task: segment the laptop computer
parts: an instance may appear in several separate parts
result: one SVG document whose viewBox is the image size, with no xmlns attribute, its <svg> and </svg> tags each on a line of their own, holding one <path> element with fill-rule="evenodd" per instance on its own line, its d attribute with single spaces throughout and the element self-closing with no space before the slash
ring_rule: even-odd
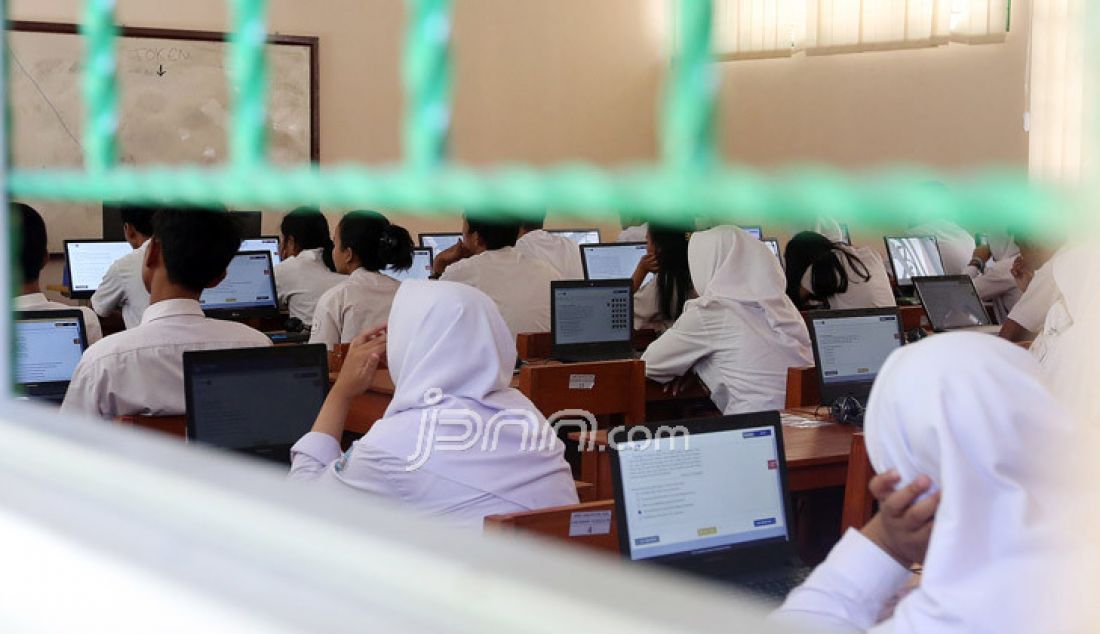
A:
<svg viewBox="0 0 1100 634">
<path fill-rule="evenodd" d="M 279 253 L 279 238 L 276 236 L 264 236 L 266 237 L 244 239 L 238 252 L 259 251 L 269 251 L 271 254 L 273 266 L 277 266 L 281 261 Z"/>
<path fill-rule="evenodd" d="M 779 244 L 778 239 L 774 238 L 766 238 L 762 240 L 765 244 L 777 258 L 783 270 L 785 270 L 785 262 L 782 255 Z"/>
<path fill-rule="evenodd" d="M 64 240 L 66 262 L 63 276 L 70 290 L 70 299 L 88 299 L 95 293 L 110 266 L 121 257 L 133 252 L 133 247 L 125 241 L 90 239 L 92 240 Z"/>
<path fill-rule="evenodd" d="M 276 289 L 270 251 L 249 251 L 238 253 L 229 264 L 226 277 L 218 286 L 204 290 L 200 298 L 200 303 L 206 316 L 214 318 L 234 320 L 255 317 L 274 317 L 279 314 L 278 297 Z"/>
<path fill-rule="evenodd" d="M 943 276 L 945 272 L 937 240 L 933 235 L 921 236 L 883 237 L 892 269 L 898 287 L 912 289 L 912 277 L 923 276 Z"/>
<path fill-rule="evenodd" d="M 845 397 L 853 398 L 865 405 L 878 372 L 890 354 L 903 345 L 904 333 L 899 311 L 895 308 L 812 311 L 808 313 L 813 351 L 818 372 L 822 405 L 830 405 Z"/>
<path fill-rule="evenodd" d="M 744 590 L 779 601 L 810 573 L 795 553 L 780 414 L 773 411 L 640 426 L 650 432 L 643 435 L 635 428 L 608 443 L 621 553 L 629 559 L 663 566 L 736 585 Z"/>
<path fill-rule="evenodd" d="M 434 255 L 431 248 L 423 247 L 421 248 L 415 248 L 413 252 L 413 264 L 409 269 L 403 270 L 396 270 L 391 267 L 381 271 L 381 273 L 399 281 L 410 279 L 426 280 L 430 278 L 434 259 Z"/>
<path fill-rule="evenodd" d="M 579 245 L 598 244 L 602 241 L 598 229 L 561 229 L 559 230 L 548 230 L 548 233 L 568 238 Z"/>
<path fill-rule="evenodd" d="M 327 350 L 323 344 L 295 346 L 196 351 L 185 352 L 183 356 L 188 439 L 289 465 L 290 447 L 310 429 L 326 397 L 328 386 Z"/>
<path fill-rule="evenodd" d="M 606 243 L 586 244 L 580 246 L 585 280 L 626 279 L 631 279 L 639 261 L 647 254 L 646 242 L 624 242 L 622 243 Z"/>
<path fill-rule="evenodd" d="M 552 357 L 558 360 L 572 362 L 634 358 L 633 341 L 633 294 L 630 280 L 593 280 L 555 281 L 551 283 L 551 315 Z"/>
<path fill-rule="evenodd" d="M 759 240 L 763 240 L 764 235 L 763 230 L 761 226 L 740 226 L 739 224 L 739 228 L 747 232 L 754 237 Z"/>
<path fill-rule="evenodd" d="M 15 313 L 15 381 L 19 392 L 31 398 L 60 404 L 63 400 L 77 365 L 87 345 L 87 336 L 82 312 L 76 309 L 52 311 L 20 311 Z"/>
<path fill-rule="evenodd" d="M 848 224 L 844 223 L 838 223 L 841 231 L 841 241 L 845 244 L 851 246 L 852 242 L 851 241 L 850 232 Z"/>
<path fill-rule="evenodd" d="M 455 232 L 448 232 L 446 233 L 419 233 L 418 238 L 420 247 L 430 248 L 434 256 L 451 247 L 458 243 L 462 238 L 462 234 Z"/>
<path fill-rule="evenodd" d="M 1001 328 L 994 324 L 979 296 L 970 277 L 966 275 L 952 276 L 914 277 L 913 282 L 934 331 L 939 332 L 958 330 L 971 330 L 996 334 Z"/>
</svg>

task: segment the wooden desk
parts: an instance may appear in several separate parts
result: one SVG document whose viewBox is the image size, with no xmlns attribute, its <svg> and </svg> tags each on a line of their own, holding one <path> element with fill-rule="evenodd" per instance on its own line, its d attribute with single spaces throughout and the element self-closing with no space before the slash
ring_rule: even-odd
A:
<svg viewBox="0 0 1100 634">
<path fill-rule="evenodd" d="M 548 332 L 540 333 L 518 333 L 516 342 L 518 359 L 525 361 L 551 358 L 553 346 L 552 333 Z M 659 335 L 656 331 L 648 329 L 634 331 L 633 341 L 635 350 L 644 351 Z"/>
</svg>

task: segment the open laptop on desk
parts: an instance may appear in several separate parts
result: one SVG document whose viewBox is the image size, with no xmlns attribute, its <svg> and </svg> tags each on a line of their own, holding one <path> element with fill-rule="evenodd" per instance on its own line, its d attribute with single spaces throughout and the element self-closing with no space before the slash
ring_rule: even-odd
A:
<svg viewBox="0 0 1100 634">
<path fill-rule="evenodd" d="M 267 251 L 271 253 L 272 261 L 273 266 L 277 266 L 281 260 L 279 253 L 279 238 L 276 236 L 268 236 L 258 238 L 244 239 L 238 252 L 263 251 Z"/>
<path fill-rule="evenodd" d="M 413 264 L 409 269 L 403 270 L 396 270 L 391 267 L 381 271 L 381 273 L 399 281 L 410 279 L 427 280 L 431 275 L 434 256 L 431 248 L 423 247 L 413 249 Z"/>
<path fill-rule="evenodd" d="M 958 330 L 968 330 L 995 334 L 999 333 L 1000 327 L 994 324 L 979 296 L 970 277 L 966 275 L 950 276 L 918 277 L 913 278 L 913 282 L 934 331 L 939 332 Z"/>
<path fill-rule="evenodd" d="M 568 238 L 579 245 L 599 244 L 601 240 L 600 234 L 597 229 L 592 228 L 590 229 L 570 229 L 548 230 L 548 233 Z"/>
<path fill-rule="evenodd" d="M 63 400 L 77 365 L 88 343 L 82 311 L 76 309 L 55 311 L 23 311 L 15 313 L 15 379 L 19 391 L 28 397 L 60 404 Z"/>
<path fill-rule="evenodd" d="M 70 290 L 70 299 L 88 299 L 95 293 L 110 266 L 121 257 L 133 252 L 133 248 L 127 241 L 101 240 L 66 240 L 64 244 L 66 263 L 63 277 Z"/>
<path fill-rule="evenodd" d="M 551 285 L 551 313 L 552 357 L 558 360 L 572 362 L 634 358 L 633 341 L 633 296 L 630 279 L 612 280 L 553 281 Z"/>
<path fill-rule="evenodd" d="M 204 290 L 200 298 L 200 302 L 204 312 L 208 317 L 231 320 L 258 317 L 275 317 L 279 314 L 278 297 L 276 289 L 270 251 L 250 251 L 238 253 L 229 264 L 226 277 L 218 286 Z"/>
<path fill-rule="evenodd" d="M 778 260 L 782 269 L 785 271 L 785 263 L 781 251 L 778 239 L 774 238 L 766 238 L 762 240 L 769 249 Z"/>
<path fill-rule="evenodd" d="M 602 243 L 581 245 L 582 264 L 586 280 L 631 279 L 639 262 L 647 253 L 646 243 L 640 242 L 626 242 L 622 243 Z M 652 273 L 646 279 L 652 278 Z"/>
<path fill-rule="evenodd" d="M 310 429 L 324 401 L 328 387 L 327 350 L 323 344 L 288 347 L 253 348 L 185 352 L 183 356 L 187 417 L 187 432 L 189 440 L 288 464 L 290 447 Z"/>
<path fill-rule="evenodd" d="M 445 233 L 419 233 L 418 238 L 420 247 L 428 248 L 432 250 L 434 257 L 462 240 L 462 233 L 450 232 Z"/>
<path fill-rule="evenodd" d="M 896 283 L 900 292 L 906 295 L 912 295 L 913 289 L 912 278 L 920 276 L 943 276 L 945 271 L 937 240 L 934 236 L 896 237 L 883 237 Z"/>
<path fill-rule="evenodd" d="M 643 426 L 651 432 L 642 436 L 635 431 L 610 440 L 610 459 L 621 552 L 630 560 L 647 562 L 734 584 L 745 590 L 780 601 L 809 574 L 795 553 L 781 423 L 778 411 L 663 423 L 664 428 L 682 434 L 662 433 L 659 425 Z"/>
<path fill-rule="evenodd" d="M 904 336 L 900 315 L 896 308 L 812 311 L 808 315 L 814 355 L 819 377 L 822 405 L 831 405 L 847 397 L 855 399 L 861 408 L 865 406 L 877 374 L 888 357 L 903 344 Z"/>
</svg>

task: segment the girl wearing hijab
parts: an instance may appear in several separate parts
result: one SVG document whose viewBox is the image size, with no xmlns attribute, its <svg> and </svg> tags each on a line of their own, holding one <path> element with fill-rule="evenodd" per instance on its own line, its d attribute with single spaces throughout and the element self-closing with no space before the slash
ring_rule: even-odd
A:
<svg viewBox="0 0 1100 634">
<path fill-rule="evenodd" d="M 404 281 L 395 298 L 387 335 L 379 332 L 358 336 L 312 430 L 292 448 L 291 478 L 317 481 L 326 486 L 343 490 L 358 490 L 402 503 L 424 514 L 444 517 L 458 525 L 479 528 L 486 515 L 518 512 L 578 503 L 574 480 L 564 457 L 564 446 L 534 405 L 518 391 L 509 387 L 516 358 L 515 347 L 508 328 L 492 300 L 481 291 L 460 283 L 416 281 Z M 368 388 L 384 352 L 395 387 L 393 398 L 383 417 L 342 456 L 339 442 L 351 400 Z M 461 446 L 454 444 L 461 437 L 474 439 Z"/>
<path fill-rule="evenodd" d="M 660 383 L 668 383 L 693 369 L 710 391 L 713 403 L 726 414 L 779 409 L 784 405 L 787 368 L 810 366 L 814 364 L 806 323 L 785 293 L 783 274 L 775 257 L 765 244 L 737 227 L 722 226 L 693 234 L 688 247 L 690 273 L 698 298 L 687 302 L 675 324 L 652 344 L 643 356 L 648 377 Z"/>
<path fill-rule="evenodd" d="M 897 305 L 882 259 L 869 247 L 852 247 L 813 232 L 800 232 L 789 241 L 785 251 L 787 294 L 798 309 L 805 309 L 812 305 L 824 306 L 832 310 L 893 307 Z"/>
<path fill-rule="evenodd" d="M 1036 362 L 1022 349 L 997 338 L 975 333 L 942 334 L 895 352 L 884 365 L 874 385 L 866 413 L 865 431 L 868 454 L 877 475 L 870 488 L 880 501 L 880 511 L 862 531 L 850 530 L 805 583 L 791 594 L 776 616 L 805 625 L 832 626 L 828 631 L 954 634 L 984 632 L 1001 634 L 1074 631 L 1058 620 L 1074 614 L 1074 607 L 1056 605 L 1071 595 L 1058 586 L 1066 576 L 1075 522 L 1061 515 L 1071 506 L 1069 444 L 1074 435 L 1071 419 L 1044 387 Z M 908 581 L 913 563 L 924 563 L 920 583 L 883 618 L 883 610 Z"/>
<path fill-rule="evenodd" d="M 299 319 L 307 327 L 311 326 L 318 301 L 325 292 L 348 278 L 337 273 L 333 257 L 334 244 L 330 236 L 329 225 L 324 215 L 315 209 L 299 208 L 286 215 L 280 225 L 280 254 L 282 261 L 274 269 L 280 304 L 288 309 L 290 317 Z"/>
<path fill-rule="evenodd" d="M 688 261 L 688 250 L 689 234 L 683 230 L 649 224 L 647 231 L 647 253 L 639 262 L 632 279 L 634 294 L 634 326 L 636 330 L 643 329 L 667 330 L 683 312 L 684 304 L 696 296 L 692 284 Z"/>
</svg>

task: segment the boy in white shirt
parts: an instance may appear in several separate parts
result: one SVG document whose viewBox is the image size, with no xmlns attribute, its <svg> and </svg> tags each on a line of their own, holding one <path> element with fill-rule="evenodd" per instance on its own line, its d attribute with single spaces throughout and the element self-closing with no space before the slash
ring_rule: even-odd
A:
<svg viewBox="0 0 1100 634">
<path fill-rule="evenodd" d="M 133 247 L 134 251 L 120 258 L 111 265 L 91 299 L 92 308 L 102 317 L 106 317 L 117 310 L 121 310 L 126 328 L 133 328 L 141 323 L 142 314 L 149 304 L 149 293 L 144 284 L 142 277 L 142 271 L 146 245 L 153 232 L 152 218 L 156 211 L 155 207 L 122 206 L 120 212 L 125 240 Z"/>
<path fill-rule="evenodd" d="M 544 261 L 556 269 L 563 279 L 574 280 L 584 280 L 584 273 L 579 246 L 568 238 L 550 233 L 543 229 L 545 218 L 545 212 L 539 217 L 523 222 L 520 226 L 520 236 L 515 245 L 516 250 L 530 257 Z"/>
<path fill-rule="evenodd" d="M 139 326 L 107 338 L 87 351 L 76 368 L 62 407 L 65 412 L 82 412 L 108 418 L 129 415 L 181 415 L 185 413 L 183 355 L 185 351 L 270 346 L 271 342 L 265 335 L 242 324 L 205 318 L 199 302 L 203 290 L 217 285 L 225 278 L 228 265 L 240 247 L 241 231 L 235 220 L 224 211 L 165 208 L 157 212 L 154 221 L 154 236 L 147 244 L 142 276 L 151 300 Z"/>
<path fill-rule="evenodd" d="M 40 214 L 28 205 L 20 203 L 11 203 L 10 208 L 12 216 L 18 219 L 22 232 L 21 267 L 23 284 L 19 295 L 12 302 L 16 311 L 38 311 L 77 310 L 76 306 L 51 301 L 41 292 L 40 275 L 49 258 L 46 225 Z M 94 312 L 87 308 L 79 308 L 83 314 L 88 345 L 98 342 L 102 337 L 102 329 L 98 318 Z"/>
</svg>

